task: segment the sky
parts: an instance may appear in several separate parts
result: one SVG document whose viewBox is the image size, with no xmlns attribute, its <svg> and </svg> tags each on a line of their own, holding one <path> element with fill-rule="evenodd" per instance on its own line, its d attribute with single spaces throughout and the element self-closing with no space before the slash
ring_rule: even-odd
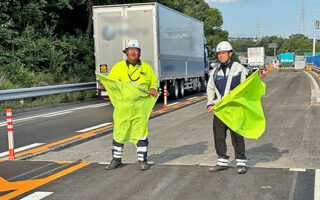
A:
<svg viewBox="0 0 320 200">
<path fill-rule="evenodd" d="M 219 9 L 222 14 L 224 22 L 221 28 L 228 31 L 230 37 L 256 37 L 258 31 L 259 37 L 266 36 L 270 36 L 274 35 L 286 38 L 293 34 L 299 33 L 303 33 L 310 38 L 313 38 L 314 20 L 320 20 L 320 0 L 205 0 L 210 6 Z M 320 39 L 320 29 L 317 29 L 316 34 L 316 38 Z M 304 15 L 302 15 L 302 10 L 304 10 Z M 304 9 L 302 9 L 302 5 L 304 5 Z M 303 30 L 303 23 L 305 28 Z"/>
</svg>

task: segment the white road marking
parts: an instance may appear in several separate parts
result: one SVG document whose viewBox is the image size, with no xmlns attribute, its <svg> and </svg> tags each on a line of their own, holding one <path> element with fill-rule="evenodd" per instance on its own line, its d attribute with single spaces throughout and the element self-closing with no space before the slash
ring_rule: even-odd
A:
<svg viewBox="0 0 320 200">
<path fill-rule="evenodd" d="M 92 105 L 81 107 L 71 109 L 69 110 L 75 111 L 73 110 L 78 110 L 82 109 L 91 108 L 102 107 L 103 106 L 110 105 L 110 103 L 102 103 L 98 104 Z"/>
<path fill-rule="evenodd" d="M 314 200 L 320 200 L 320 169 L 316 169 L 315 172 L 315 179 L 314 194 Z"/>
<path fill-rule="evenodd" d="M 42 145 L 45 143 L 35 143 L 22 147 L 15 149 L 14 150 L 15 154 L 16 153 L 27 150 L 27 149 L 31 149 Z M 0 153 L 0 157 L 8 156 L 9 154 L 8 150 L 7 152 Z"/>
<path fill-rule="evenodd" d="M 102 127 L 107 126 L 112 124 L 113 123 L 109 122 L 107 123 L 106 123 L 98 125 L 84 129 L 77 131 L 75 132 L 80 132 L 81 133 L 89 131 Z"/>
<path fill-rule="evenodd" d="M 55 112 L 42 115 L 42 117 L 51 117 L 65 114 L 73 112 L 71 111 L 57 111 L 59 112 Z"/>
<path fill-rule="evenodd" d="M 84 109 L 89 108 L 95 108 L 104 106 L 109 105 L 111 104 L 109 103 L 101 103 L 99 104 L 91 105 L 87 106 L 79 107 L 67 110 L 60 111 L 49 113 L 37 115 L 23 118 L 13 120 L 15 123 L 21 121 L 37 118 L 44 117 L 51 117 L 64 114 L 71 113 L 72 111 Z M 0 127 L 6 126 L 7 124 L 7 122 L 0 122 Z"/>
<path fill-rule="evenodd" d="M 305 172 L 306 170 L 307 169 L 299 168 L 290 168 L 289 171 L 294 171 L 301 172 Z"/>
<path fill-rule="evenodd" d="M 191 100 L 199 97 L 190 97 L 192 98 L 187 98 L 187 100 Z"/>
<path fill-rule="evenodd" d="M 177 102 L 169 104 L 166 106 L 172 106 L 180 103 L 181 102 Z"/>
<path fill-rule="evenodd" d="M 110 164 L 110 162 L 100 162 L 97 164 L 102 165 Z"/>
<path fill-rule="evenodd" d="M 54 192 L 35 192 L 21 199 L 22 200 L 39 200 L 44 198 L 52 194 Z"/>
</svg>

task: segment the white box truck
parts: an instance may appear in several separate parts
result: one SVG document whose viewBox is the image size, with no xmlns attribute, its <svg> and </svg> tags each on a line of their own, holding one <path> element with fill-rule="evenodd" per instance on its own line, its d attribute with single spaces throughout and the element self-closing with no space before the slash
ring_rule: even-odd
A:
<svg viewBox="0 0 320 200">
<path fill-rule="evenodd" d="M 208 60 L 208 56 L 204 34 L 204 23 L 200 21 L 157 3 L 138 3 L 136 4 L 129 4 L 98 6 L 93 6 L 93 17 L 94 37 L 95 57 L 96 73 L 108 74 L 116 62 L 126 59 L 126 55 L 122 52 L 125 48 L 128 40 L 135 39 L 139 40 L 141 47 L 141 59 L 151 65 L 160 82 L 161 87 L 166 84 L 168 88 L 169 95 L 176 98 L 184 96 L 186 90 L 204 90 L 206 85 L 207 77 Z M 107 94 L 101 84 L 97 79 L 97 86 L 102 96 Z"/>
<path fill-rule="evenodd" d="M 258 68 L 263 68 L 265 63 L 265 51 L 264 47 L 251 47 L 253 48 L 248 48 L 248 56 L 247 54 L 248 60 L 248 64 L 252 67 L 252 71 L 255 71 L 260 69 Z"/>
</svg>

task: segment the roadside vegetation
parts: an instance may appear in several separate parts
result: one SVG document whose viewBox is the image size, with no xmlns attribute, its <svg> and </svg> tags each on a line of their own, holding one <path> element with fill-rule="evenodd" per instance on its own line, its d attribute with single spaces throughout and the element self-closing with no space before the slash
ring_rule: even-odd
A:
<svg viewBox="0 0 320 200">
<path fill-rule="evenodd" d="M 6 89 L 23 88 L 95 81 L 94 52 L 94 47 L 92 33 L 92 11 L 91 9 L 93 5 L 104 5 L 130 3 L 135 3 L 154 2 L 154 0 L 143 0 L 139 1 L 131 0 L 39 0 L 2 0 L 0 3 L 0 90 Z M 209 49 L 213 49 L 221 40 L 227 40 L 229 36 L 228 31 L 222 30 L 223 18 L 221 12 L 215 8 L 210 8 L 208 4 L 203 0 L 158 0 L 157 2 L 204 22 L 205 35 L 207 40 Z M 269 43 L 274 42 L 278 44 L 277 53 L 288 50 L 293 51 L 300 51 L 309 45 L 310 41 L 297 34 L 293 39 L 285 39 L 274 37 L 267 37 L 253 43 L 249 41 L 237 41 L 233 42 L 236 51 L 242 51 L 250 46 L 265 46 Z M 1 102 L 0 107 L 2 109 L 10 105 L 10 107 L 32 106 L 84 99 L 95 97 L 95 91 L 79 93 L 55 95 L 49 97 L 33 98 L 25 100 L 23 106 L 19 101 Z M 274 50 L 266 48 L 267 56 Z M 216 59 L 215 54 L 211 59 Z M 238 60 L 236 56 L 233 59 Z M 299 40 L 295 40 L 297 36 Z"/>
<path fill-rule="evenodd" d="M 283 38 L 275 36 L 269 36 L 261 37 L 263 38 L 257 40 L 249 39 L 240 39 L 232 41 L 231 43 L 233 47 L 237 53 L 245 53 L 247 52 L 247 48 L 252 47 L 264 47 L 266 56 L 274 56 L 274 49 L 269 47 L 268 45 L 272 43 L 277 44 L 276 52 L 276 56 L 280 54 L 280 53 L 293 52 L 296 54 L 294 55 L 299 55 L 303 56 L 305 52 L 312 52 L 313 45 L 313 41 L 304 35 L 302 34 L 293 34 L 287 38 Z M 320 44 L 316 42 L 316 52 L 320 51 Z"/>
<path fill-rule="evenodd" d="M 0 89 L 26 88 L 31 87 L 63 84 L 95 81 L 94 56 L 94 47 L 92 33 L 92 11 L 91 9 L 93 5 L 108 5 L 112 4 L 154 2 L 149 0 L 140 1 L 104 0 L 28 0 L 24 1 L 16 0 L 4 0 L 0 2 Z M 210 8 L 204 0 L 159 0 L 158 2 L 205 22 L 205 32 L 209 44 L 209 48 L 213 48 L 217 43 L 228 38 L 228 32 L 221 29 L 223 21 L 222 16 L 219 10 L 215 8 Z M 25 99 L 21 105 L 21 101 L 11 101 L 1 102 L 0 107 L 1 111 L 8 106 L 13 108 L 35 106 L 90 98 L 96 96 L 94 91 L 55 95 L 44 97 Z"/>
</svg>

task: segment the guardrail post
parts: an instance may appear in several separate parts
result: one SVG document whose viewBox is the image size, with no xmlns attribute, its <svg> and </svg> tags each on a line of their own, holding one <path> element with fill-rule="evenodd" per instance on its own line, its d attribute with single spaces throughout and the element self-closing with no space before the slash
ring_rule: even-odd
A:
<svg viewBox="0 0 320 200">
<path fill-rule="evenodd" d="M 14 152 L 14 146 L 13 131 L 12 114 L 12 109 L 8 109 L 6 110 L 7 120 L 8 137 L 9 154 L 9 160 L 11 160 L 15 159 Z"/>
<path fill-rule="evenodd" d="M 167 85 L 164 85 L 164 110 L 167 110 Z"/>
</svg>

